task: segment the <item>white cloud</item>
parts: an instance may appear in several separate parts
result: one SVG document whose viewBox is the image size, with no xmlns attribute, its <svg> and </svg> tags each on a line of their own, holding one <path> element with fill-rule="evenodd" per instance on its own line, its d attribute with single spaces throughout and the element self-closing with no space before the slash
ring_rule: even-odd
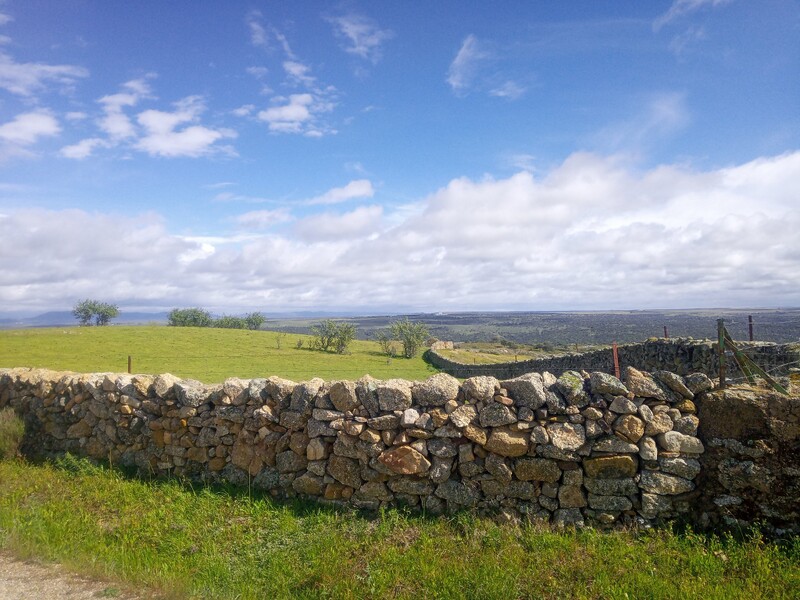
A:
<svg viewBox="0 0 800 600">
<path fill-rule="evenodd" d="M 727 4 L 732 0 L 673 0 L 673 3 L 667 11 L 654 20 L 653 25 L 654 31 L 657 31 L 667 24 L 675 20 L 707 7 L 713 8 Z"/>
<path fill-rule="evenodd" d="M 268 35 L 266 30 L 261 23 L 262 12 L 253 9 L 248 15 L 246 21 L 250 34 L 250 40 L 252 45 L 259 47 L 266 47 L 268 44 Z"/>
<path fill-rule="evenodd" d="M 267 75 L 269 71 L 266 67 L 260 66 L 252 66 L 245 69 L 247 73 L 251 75 L 257 79 L 261 79 Z"/>
<path fill-rule="evenodd" d="M 137 136 L 136 131 L 130 118 L 124 112 L 124 108 L 136 106 L 142 100 L 153 96 L 149 85 L 145 79 L 137 79 L 126 82 L 122 87 L 123 91 L 115 94 L 104 96 L 97 101 L 104 109 L 104 116 L 98 120 L 98 125 L 103 132 L 107 134 L 112 141 L 119 141 Z"/>
<path fill-rule="evenodd" d="M 85 112 L 75 111 L 65 113 L 65 118 L 70 121 L 79 121 L 87 119 L 89 117 Z"/>
<path fill-rule="evenodd" d="M 691 116 L 686 99 L 686 94 L 681 92 L 666 92 L 652 95 L 647 101 L 641 111 L 629 119 L 604 128 L 594 136 L 594 142 L 604 150 L 614 152 L 624 151 L 629 152 L 639 152 L 655 141 L 673 135 L 687 126 L 691 120 Z"/>
<path fill-rule="evenodd" d="M 350 14 L 327 19 L 334 27 L 335 34 L 344 41 L 343 49 L 347 52 L 375 64 L 380 60 L 382 53 L 382 46 L 384 42 L 392 38 L 394 34 L 388 30 L 383 30 L 371 19 L 362 15 L 354 14 Z"/>
<path fill-rule="evenodd" d="M 80 141 L 75 144 L 63 147 L 59 152 L 60 155 L 66 158 L 81 160 L 87 158 L 91 155 L 95 148 L 102 147 L 107 147 L 108 143 L 104 140 L 99 138 L 88 138 Z"/>
<path fill-rule="evenodd" d="M 284 72 L 285 71 L 289 78 L 290 82 L 308 87 L 313 87 L 316 81 L 314 77 L 309 74 L 311 70 L 310 67 L 297 61 L 292 60 L 288 60 L 283 63 Z"/>
<path fill-rule="evenodd" d="M 61 133 L 61 128 L 56 118 L 47 110 L 36 110 L 36 111 L 19 114 L 10 121 L 0 125 L 0 161 L 14 157 L 24 157 L 32 155 L 30 149 L 42 138 L 53 137 Z"/>
<path fill-rule="evenodd" d="M 336 132 L 325 125 L 318 122 L 319 114 L 331 111 L 333 107 L 332 103 L 326 100 L 321 100 L 313 94 L 309 93 L 291 94 L 288 98 L 276 97 L 272 100 L 278 104 L 257 113 L 259 120 L 268 123 L 270 131 L 277 133 L 291 133 L 302 134 L 312 137 L 317 137 Z"/>
<path fill-rule="evenodd" d="M 6 25 L 8 23 L 14 20 L 10 15 L 4 13 L 0 13 L 0 26 Z"/>
<path fill-rule="evenodd" d="M 79 297 L 102 297 L 123 304 L 144 300 L 166 306 L 195 304 L 230 311 L 252 307 L 267 310 L 307 308 L 421 310 L 702 307 L 717 306 L 791 306 L 800 304 L 800 252 L 796 241 L 800 223 L 800 151 L 702 171 L 669 164 L 646 170 L 619 157 L 577 153 L 539 177 L 525 172 L 501 179 L 456 179 L 409 207 L 362 206 L 348 212 L 312 214 L 285 230 L 186 238 L 169 232 L 157 217 L 125 218 L 70 211 L 3 210 L 8 216 L 0 220 L 0 305 L 22 309 L 68 307 Z M 273 211 L 256 211 L 242 221 L 268 227 L 279 216 Z"/>
<path fill-rule="evenodd" d="M 379 233 L 381 229 L 383 210 L 381 206 L 374 205 L 359 207 L 345 214 L 327 213 L 316 214 L 300 220 L 294 226 L 295 233 L 303 240 L 314 242 L 325 240 L 340 241 L 369 236 Z"/>
<path fill-rule="evenodd" d="M 333 188 L 321 195 L 305 201 L 304 203 L 310 205 L 327 205 L 340 203 L 359 198 L 371 198 L 374 194 L 374 189 L 371 182 L 365 179 L 360 179 L 351 181 L 343 187 Z"/>
<path fill-rule="evenodd" d="M 14 145 L 29 146 L 34 144 L 42 137 L 49 137 L 57 135 L 61 130 L 57 120 L 49 111 L 43 109 L 18 115 L 11 121 L 0 125 L 0 140 Z"/>
<path fill-rule="evenodd" d="M 251 104 L 246 104 L 230 112 L 235 116 L 240 117 L 245 117 L 250 115 L 256 109 L 255 105 Z"/>
<path fill-rule="evenodd" d="M 489 95 L 497 97 L 506 98 L 512 100 L 519 99 L 526 92 L 526 88 L 513 81 L 507 81 L 498 87 L 490 90 Z"/>
<path fill-rule="evenodd" d="M 464 40 L 449 68 L 447 82 L 455 92 L 463 92 L 467 90 L 471 84 L 477 70 L 480 62 L 486 59 L 490 56 L 488 52 L 483 49 L 481 44 L 475 35 L 469 34 Z"/>
<path fill-rule="evenodd" d="M 55 83 L 63 88 L 72 86 L 77 79 L 88 77 L 89 71 L 82 67 L 70 65 L 51 65 L 39 63 L 18 63 L 6 53 L 0 52 L 0 88 L 4 89 L 13 94 L 29 97 L 45 89 L 48 83 Z"/>
<path fill-rule="evenodd" d="M 174 103 L 176 110 L 169 112 L 150 109 L 138 114 L 137 121 L 145 129 L 145 134 L 136 142 L 135 147 L 153 156 L 172 157 L 197 157 L 220 151 L 220 147 L 214 145 L 218 140 L 236 137 L 236 132 L 229 129 L 214 129 L 198 125 L 190 125 L 178 130 L 179 126 L 189 123 L 194 123 L 205 109 L 202 99 L 198 96 L 191 96 Z"/>
<path fill-rule="evenodd" d="M 686 31 L 673 37 L 669 44 L 669 49 L 678 57 L 683 56 L 691 46 L 699 41 L 706 39 L 705 28 L 698 26 L 690 26 Z"/>
<path fill-rule="evenodd" d="M 261 210 L 248 212 L 237 216 L 234 221 L 242 228 L 249 230 L 262 230 L 267 229 L 275 225 L 287 222 L 291 220 L 291 215 L 287 209 L 277 209 L 273 210 Z"/>
</svg>

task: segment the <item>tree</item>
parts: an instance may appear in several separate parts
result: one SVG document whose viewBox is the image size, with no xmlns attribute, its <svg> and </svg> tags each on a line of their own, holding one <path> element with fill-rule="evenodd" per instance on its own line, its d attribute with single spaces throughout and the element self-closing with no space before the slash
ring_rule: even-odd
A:
<svg viewBox="0 0 800 600">
<path fill-rule="evenodd" d="M 395 345 L 396 341 L 392 336 L 389 331 L 383 330 L 376 333 L 376 339 L 381 348 L 381 352 L 389 357 L 395 357 L 397 353 L 397 349 Z"/>
<path fill-rule="evenodd" d="M 341 354 L 345 353 L 350 343 L 355 339 L 356 333 L 356 326 L 349 323 L 340 323 L 337 328 L 336 334 L 334 338 L 334 348 L 336 353 Z"/>
<path fill-rule="evenodd" d="M 429 332 L 427 326 L 423 323 L 410 321 L 407 317 L 403 320 L 390 323 L 390 330 L 392 338 L 401 342 L 403 347 L 403 353 L 406 358 L 412 358 L 417 354 L 420 348 L 429 337 Z"/>
<path fill-rule="evenodd" d="M 254 312 L 246 315 L 245 316 L 246 325 L 248 330 L 259 330 L 266 321 L 265 317 L 262 313 L 258 312 Z"/>
<path fill-rule="evenodd" d="M 209 312 L 200 308 L 194 308 L 182 309 L 174 308 L 168 315 L 168 325 L 178 327 L 211 327 L 214 322 Z"/>
<path fill-rule="evenodd" d="M 213 321 L 211 327 L 233 329 L 247 329 L 247 324 L 245 319 L 240 317 L 230 316 L 225 315 Z"/>
<path fill-rule="evenodd" d="M 90 326 L 93 319 L 96 326 L 103 326 L 108 324 L 112 318 L 116 318 L 119 314 L 119 309 L 117 305 L 97 301 L 89 299 L 86 299 L 77 303 L 72 310 L 73 314 L 81 326 Z"/>
<path fill-rule="evenodd" d="M 349 345 L 356 336 L 356 326 L 352 324 L 341 322 L 337 322 L 331 319 L 326 319 L 311 327 L 311 331 L 314 336 L 312 347 L 322 351 L 327 351 L 332 350 L 340 354 L 345 353 Z"/>
</svg>

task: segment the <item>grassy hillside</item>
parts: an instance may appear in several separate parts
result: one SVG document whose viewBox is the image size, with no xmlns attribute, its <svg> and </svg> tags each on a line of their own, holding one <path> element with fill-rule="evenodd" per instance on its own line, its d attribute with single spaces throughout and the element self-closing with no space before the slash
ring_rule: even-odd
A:
<svg viewBox="0 0 800 600">
<path fill-rule="evenodd" d="M 132 372 L 154 374 L 166 372 L 211 383 L 220 382 L 228 377 L 265 377 L 277 375 L 298 381 L 318 376 L 327 380 L 356 379 L 366 374 L 383 379 L 394 377 L 410 379 L 423 379 L 436 372 L 419 357 L 413 359 L 395 358 L 390 360 L 380 353 L 377 342 L 353 341 L 349 354 L 341 355 L 310 350 L 308 336 L 270 332 L 204 328 L 177 328 L 158 326 L 111 326 L 107 327 L 73 327 L 0 331 L 0 367 L 26 366 L 85 372 L 126 372 L 127 356 L 132 355 Z M 296 348 L 297 340 L 303 340 L 303 348 Z"/>
</svg>

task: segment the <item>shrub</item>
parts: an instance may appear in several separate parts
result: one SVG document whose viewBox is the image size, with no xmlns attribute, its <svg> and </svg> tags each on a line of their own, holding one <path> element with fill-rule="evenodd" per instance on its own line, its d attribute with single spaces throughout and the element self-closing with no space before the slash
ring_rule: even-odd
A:
<svg viewBox="0 0 800 600">
<path fill-rule="evenodd" d="M 391 323 L 390 328 L 391 335 L 393 339 L 400 341 L 403 347 L 403 353 L 406 358 L 414 358 L 430 334 L 426 325 L 420 322 L 413 322 L 406 318 L 404 320 Z"/>
<path fill-rule="evenodd" d="M 327 351 L 332 350 L 340 354 L 345 353 L 349 345 L 356 336 L 356 326 L 352 324 L 341 322 L 337 322 L 331 319 L 325 319 L 310 328 L 314 338 L 310 345 L 315 349 L 322 351 Z"/>
<path fill-rule="evenodd" d="M 232 329 L 248 329 L 247 323 L 244 318 L 232 316 L 223 316 L 213 321 L 212 327 Z"/>
<path fill-rule="evenodd" d="M 245 315 L 246 328 L 250 330 L 259 330 L 266 321 L 266 317 L 262 313 L 258 312 L 253 312 Z"/>
<path fill-rule="evenodd" d="M 0 459 L 8 459 L 13 458 L 17 455 L 24 431 L 24 425 L 22 421 L 14 412 L 11 408 L 8 408 L 0 410 Z"/>
<path fill-rule="evenodd" d="M 168 315 L 168 325 L 178 327 L 211 327 L 214 322 L 209 312 L 200 308 L 194 308 L 182 309 L 174 308 Z"/>
<path fill-rule="evenodd" d="M 378 332 L 376 335 L 376 340 L 381 348 L 381 352 L 389 357 L 395 357 L 397 353 L 396 341 L 388 331 L 384 330 Z"/>
</svg>

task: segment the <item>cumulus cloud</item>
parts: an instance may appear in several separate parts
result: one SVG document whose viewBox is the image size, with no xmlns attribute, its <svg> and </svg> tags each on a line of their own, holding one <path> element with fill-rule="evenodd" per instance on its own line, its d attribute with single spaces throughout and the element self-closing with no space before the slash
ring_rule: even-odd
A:
<svg viewBox="0 0 800 600">
<path fill-rule="evenodd" d="M 295 224 L 294 231 L 302 240 L 312 241 L 329 240 L 343 240 L 369 236 L 379 233 L 381 226 L 381 218 L 383 214 L 383 210 L 381 206 L 374 205 L 359 207 L 352 211 L 341 214 L 327 212 L 310 216 L 300 220 Z"/>
<path fill-rule="evenodd" d="M 262 230 L 271 228 L 275 225 L 287 222 L 292 218 L 290 212 L 286 209 L 277 209 L 273 210 L 264 210 L 252 211 L 236 216 L 235 221 L 241 228 L 249 230 Z"/>
<path fill-rule="evenodd" d="M 374 194 L 374 189 L 370 180 L 364 179 L 360 179 L 351 181 L 343 187 L 333 188 L 323 194 L 305 201 L 305 204 L 312 205 L 316 205 L 335 204 L 359 198 L 371 198 Z"/>
<path fill-rule="evenodd" d="M 236 137 L 236 132 L 228 129 L 214 129 L 198 125 L 191 125 L 178 129 L 182 125 L 196 122 L 199 116 L 205 109 L 202 99 L 198 96 L 192 96 L 176 102 L 174 111 L 147 110 L 137 115 L 137 120 L 146 132 L 136 143 L 136 147 L 154 156 L 173 157 L 182 156 L 195 157 L 209 154 L 221 150 L 213 145 L 220 139 Z"/>
<path fill-rule="evenodd" d="M 0 87 L 13 94 L 28 97 L 47 88 L 47 83 L 55 83 L 63 88 L 72 86 L 77 79 L 88 77 L 89 71 L 82 67 L 71 65 L 52 65 L 40 63 L 19 63 L 6 53 L 0 52 Z"/>
<path fill-rule="evenodd" d="M 59 152 L 60 155 L 66 158 L 81 160 L 87 158 L 91 155 L 95 148 L 101 147 L 105 147 L 109 144 L 104 140 L 100 138 L 86 138 L 74 144 L 63 147 Z"/>
<path fill-rule="evenodd" d="M 270 131 L 277 133 L 301 133 L 311 137 L 317 137 L 334 131 L 318 121 L 318 115 L 332 110 L 332 104 L 324 100 L 319 100 L 313 93 L 303 93 L 299 94 L 292 94 L 288 98 L 278 97 L 272 98 L 275 105 L 258 113 L 258 119 L 267 123 Z"/>
<path fill-rule="evenodd" d="M 281 215 L 273 211 L 255 211 L 235 225 L 259 235 L 186 238 L 174 235 L 155 217 L 131 219 L 69 211 L 11 211 L 0 222 L 0 305 L 23 308 L 69 306 L 75 297 L 101 296 L 121 303 L 139 301 L 142 295 L 165 306 L 198 304 L 230 311 L 250 307 L 268 310 L 307 308 L 414 310 L 624 308 L 797 305 L 800 301 L 800 254 L 796 240 L 800 224 L 800 151 L 710 170 L 668 164 L 644 170 L 620 157 L 578 152 L 540 176 L 525 171 L 506 178 L 456 179 L 405 209 L 365 205 L 343 213 L 309 214 L 284 230 L 268 229 Z M 93 235 L 75 236 L 73 231 L 87 231 Z"/>
<path fill-rule="evenodd" d="M 29 154 L 29 148 L 34 145 L 42 138 L 57 136 L 61 130 L 59 123 L 49 110 L 36 110 L 36 111 L 19 114 L 14 119 L 0 125 L 0 159 L 16 156 L 24 156 Z"/>
<path fill-rule="evenodd" d="M 382 47 L 385 42 L 393 37 L 393 33 L 389 30 L 382 30 L 375 21 L 365 16 L 357 14 L 350 14 L 327 19 L 333 25 L 335 34 L 343 43 L 343 49 L 347 52 L 375 64 L 379 61 L 382 55 Z"/>
<path fill-rule="evenodd" d="M 674 0 L 669 9 L 653 21 L 653 27 L 654 31 L 661 29 L 664 25 L 707 7 L 713 8 L 728 4 L 732 0 Z"/>
<path fill-rule="evenodd" d="M 253 10 L 247 15 L 246 22 L 250 35 L 250 40 L 252 45 L 258 47 L 266 47 L 268 44 L 268 35 L 266 30 L 261 21 L 262 16 L 261 12 L 257 10 Z"/>
</svg>

